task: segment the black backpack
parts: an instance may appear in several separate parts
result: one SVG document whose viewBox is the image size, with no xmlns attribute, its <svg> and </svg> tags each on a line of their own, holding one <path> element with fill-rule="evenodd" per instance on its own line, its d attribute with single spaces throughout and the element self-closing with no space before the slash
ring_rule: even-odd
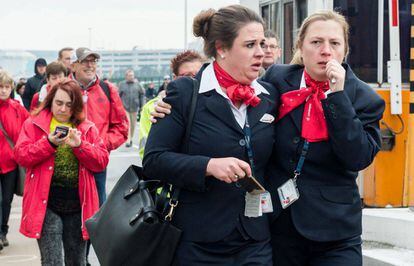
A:
<svg viewBox="0 0 414 266">
<path fill-rule="evenodd" d="M 100 86 L 103 90 L 109 101 L 110 103 L 111 101 L 110 92 L 109 85 L 105 82 L 102 80 L 100 80 L 99 83 Z"/>
</svg>

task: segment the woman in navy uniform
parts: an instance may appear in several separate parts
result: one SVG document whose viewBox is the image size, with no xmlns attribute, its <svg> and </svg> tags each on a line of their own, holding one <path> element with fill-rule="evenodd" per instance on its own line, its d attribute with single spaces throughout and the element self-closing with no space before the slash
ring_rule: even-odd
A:
<svg viewBox="0 0 414 266">
<path fill-rule="evenodd" d="M 381 141 L 379 127 L 379 123 L 384 110 L 384 102 L 373 89 L 356 77 L 349 66 L 344 62 L 349 50 L 348 42 L 349 28 L 344 16 L 332 11 L 322 11 L 311 15 L 304 20 L 298 34 L 295 54 L 291 65 L 274 65 L 266 73 L 264 81 L 272 83 L 280 93 L 279 119 L 276 124 L 275 140 L 267 187 L 272 194 L 274 209 L 271 221 L 271 232 L 274 263 L 279 266 L 312 265 L 326 265 L 345 266 L 362 265 L 361 244 L 361 203 L 356 182 L 357 172 L 370 165 L 379 149 Z M 281 186 L 289 181 L 292 186 L 295 170 L 298 174 L 296 181 L 299 198 L 295 201 L 295 190 L 291 193 Z M 281 201 L 287 206 L 283 210 Z M 304 160 L 303 165 L 300 161 L 301 156 Z M 289 199 L 285 198 L 287 194 L 291 194 Z"/>
<path fill-rule="evenodd" d="M 259 182 L 264 183 L 265 169 L 272 152 L 276 103 L 267 96 L 277 94 L 271 85 L 256 81 L 264 55 L 262 48 L 265 41 L 263 20 L 254 12 L 237 4 L 215 11 L 211 9 L 200 13 L 194 20 L 193 30 L 195 35 L 203 38 L 205 43 L 204 50 L 206 55 L 214 59 L 213 63 L 205 65 L 195 77 L 200 85 L 190 138 L 188 155 L 181 153 L 190 106 L 192 92 L 194 88 L 192 78 L 179 78 L 168 85 L 165 101 L 172 106 L 172 114 L 153 125 L 146 146 L 143 162 L 145 175 L 155 179 L 162 179 L 181 189 L 176 210 L 172 222 L 183 231 L 182 240 L 177 249 L 174 265 L 272 265 L 272 256 L 268 220 L 266 216 L 249 217 L 245 216 L 245 203 L 246 191 L 237 184 L 238 179 L 253 175 Z"/>
</svg>

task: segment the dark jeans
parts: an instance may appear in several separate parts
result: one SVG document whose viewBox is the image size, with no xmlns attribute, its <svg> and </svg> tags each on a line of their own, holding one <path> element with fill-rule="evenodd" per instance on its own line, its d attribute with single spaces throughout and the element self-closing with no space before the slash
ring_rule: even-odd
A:
<svg viewBox="0 0 414 266">
<path fill-rule="evenodd" d="M 196 265 L 200 266 L 204 265 L 239 266 L 272 266 L 272 252 L 269 239 L 262 241 L 257 241 L 252 239 L 248 239 L 242 235 L 238 229 L 235 229 L 230 235 L 223 239 L 223 240 L 211 243 L 205 243 L 186 241 L 181 241 L 176 251 L 173 266 L 191 266 Z"/>
<path fill-rule="evenodd" d="M 8 225 L 9 215 L 10 217 L 11 206 L 14 194 L 14 190 L 16 185 L 17 173 L 17 169 L 4 174 L 0 174 L 0 201 L 1 199 L 0 218 L 1 228 L 0 235 L 7 236 L 9 226 Z"/>
<path fill-rule="evenodd" d="M 106 198 L 106 175 L 107 171 L 106 169 L 103 171 L 98 173 L 94 173 L 94 177 L 96 184 L 99 200 L 99 206 L 100 206 L 105 202 Z"/>
<path fill-rule="evenodd" d="M 362 252 L 361 247 L 362 241 L 360 235 L 346 239 L 336 241 L 322 242 L 314 241 L 304 238 L 296 229 L 293 223 L 289 209 L 286 209 L 271 225 L 271 240 L 273 252 L 273 257 L 274 265 L 281 266 L 362 266 Z"/>
<path fill-rule="evenodd" d="M 38 241 L 38 245 L 40 250 L 42 266 L 64 266 L 62 265 L 84 266 L 86 263 L 85 253 L 86 249 L 86 241 L 83 241 L 81 229 L 81 213 L 69 214 L 58 214 L 49 209 L 47 209 L 43 225 L 41 237 Z M 62 250 L 64 250 L 64 261 L 63 258 Z"/>
</svg>

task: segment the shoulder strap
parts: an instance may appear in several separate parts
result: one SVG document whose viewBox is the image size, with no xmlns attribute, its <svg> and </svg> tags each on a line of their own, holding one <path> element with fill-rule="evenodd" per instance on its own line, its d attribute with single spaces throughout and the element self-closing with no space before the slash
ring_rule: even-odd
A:
<svg viewBox="0 0 414 266">
<path fill-rule="evenodd" d="M 172 219 L 173 210 L 177 205 L 180 192 L 180 188 L 170 186 L 169 184 L 165 184 L 162 189 L 156 201 L 157 209 L 164 213 L 165 213 L 167 208 L 170 208 L 170 213 L 166 216 Z M 193 120 L 197 103 L 197 99 L 199 90 L 199 83 L 197 79 L 192 78 L 193 84 L 193 90 L 192 94 L 189 114 L 186 127 L 185 133 L 183 153 L 188 153 L 189 149 L 189 142 Z M 171 191 L 171 198 L 169 202 L 167 200 L 168 192 Z"/>
<path fill-rule="evenodd" d="M 0 120 L 0 129 L 5 137 L 7 141 L 13 150 L 14 147 L 14 144 L 10 137 L 9 137 L 2 124 Z"/>
<path fill-rule="evenodd" d="M 188 153 L 189 149 L 189 142 L 193 120 L 195 112 L 197 102 L 197 98 L 199 90 L 199 83 L 197 79 L 192 78 L 193 84 L 193 91 L 191 99 L 190 111 L 189 114 L 185 133 L 184 144 L 183 153 Z"/>
<path fill-rule="evenodd" d="M 107 97 L 110 103 L 111 98 L 110 96 L 110 92 L 109 85 L 105 82 L 103 80 L 99 80 L 99 84 L 100 86 L 103 90 Z"/>
<path fill-rule="evenodd" d="M 192 125 L 196 107 L 197 103 L 197 98 L 199 90 L 199 83 L 197 79 L 192 78 L 193 84 L 193 91 L 191 101 L 190 110 L 185 133 L 184 144 L 183 153 L 188 153 L 189 149 L 189 143 Z M 180 188 L 173 188 L 171 199 L 171 203 L 175 204 L 178 202 L 179 192 L 180 194 Z"/>
</svg>

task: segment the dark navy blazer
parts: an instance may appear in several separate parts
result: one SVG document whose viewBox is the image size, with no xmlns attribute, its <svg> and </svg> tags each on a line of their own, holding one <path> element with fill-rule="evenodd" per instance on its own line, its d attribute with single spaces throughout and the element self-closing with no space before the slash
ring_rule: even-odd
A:
<svg viewBox="0 0 414 266">
<path fill-rule="evenodd" d="M 328 94 L 327 99 L 321 100 L 327 123 L 329 135 L 329 140 L 310 144 L 309 151 L 304 164 L 302 172 L 297 181 L 300 196 L 299 200 L 290 206 L 293 223 L 299 233 L 310 240 L 321 241 L 331 241 L 344 239 L 361 234 L 361 206 L 360 197 L 356 183 L 356 178 L 359 171 L 370 165 L 380 148 L 381 141 L 379 127 L 379 121 L 382 117 L 384 109 L 384 102 L 373 89 L 356 77 L 348 65 L 344 64 L 346 71 L 346 78 L 344 91 Z M 293 176 L 303 145 L 303 140 L 301 136 L 301 127 L 304 103 L 276 123 L 275 132 L 275 143 L 271 162 L 269 166 L 267 187 L 272 194 L 275 211 L 271 218 L 276 218 L 282 211 L 277 192 L 277 188 Z M 274 85 L 281 95 L 286 92 L 299 89 L 303 71 L 303 66 L 295 65 L 273 65 L 262 79 Z M 272 228 L 277 231 L 282 229 Z"/>
<path fill-rule="evenodd" d="M 244 216 L 245 196 L 245 191 L 234 184 L 228 184 L 213 177 L 205 177 L 207 164 L 210 158 L 235 157 L 248 162 L 246 147 L 243 130 L 236 121 L 227 100 L 214 90 L 199 94 L 189 145 L 189 155 L 180 153 L 183 142 L 193 87 L 193 81 L 188 78 L 181 78 L 170 83 L 168 87 L 168 94 L 164 101 L 172 105 L 172 113 L 152 126 L 146 146 L 143 164 L 145 175 L 153 179 L 159 179 L 167 181 L 181 189 L 178 206 L 173 219 L 173 223 L 183 230 L 183 239 L 192 241 L 213 242 L 221 240 L 230 234 L 240 224 L 249 236 L 256 240 L 263 240 L 269 237 L 268 218 L 264 216 L 257 218 L 248 218 Z M 274 137 L 274 123 L 266 123 L 259 121 L 265 113 L 276 115 L 276 102 L 262 94 L 258 95 L 261 99 L 260 105 L 247 108 L 247 117 L 252 133 L 252 145 L 254 154 L 255 176 L 260 182 L 264 184 L 265 170 L 271 155 Z M 272 85 L 264 82 L 259 83 L 273 95 L 277 95 Z M 196 77 L 200 82 L 202 69 Z"/>
</svg>

